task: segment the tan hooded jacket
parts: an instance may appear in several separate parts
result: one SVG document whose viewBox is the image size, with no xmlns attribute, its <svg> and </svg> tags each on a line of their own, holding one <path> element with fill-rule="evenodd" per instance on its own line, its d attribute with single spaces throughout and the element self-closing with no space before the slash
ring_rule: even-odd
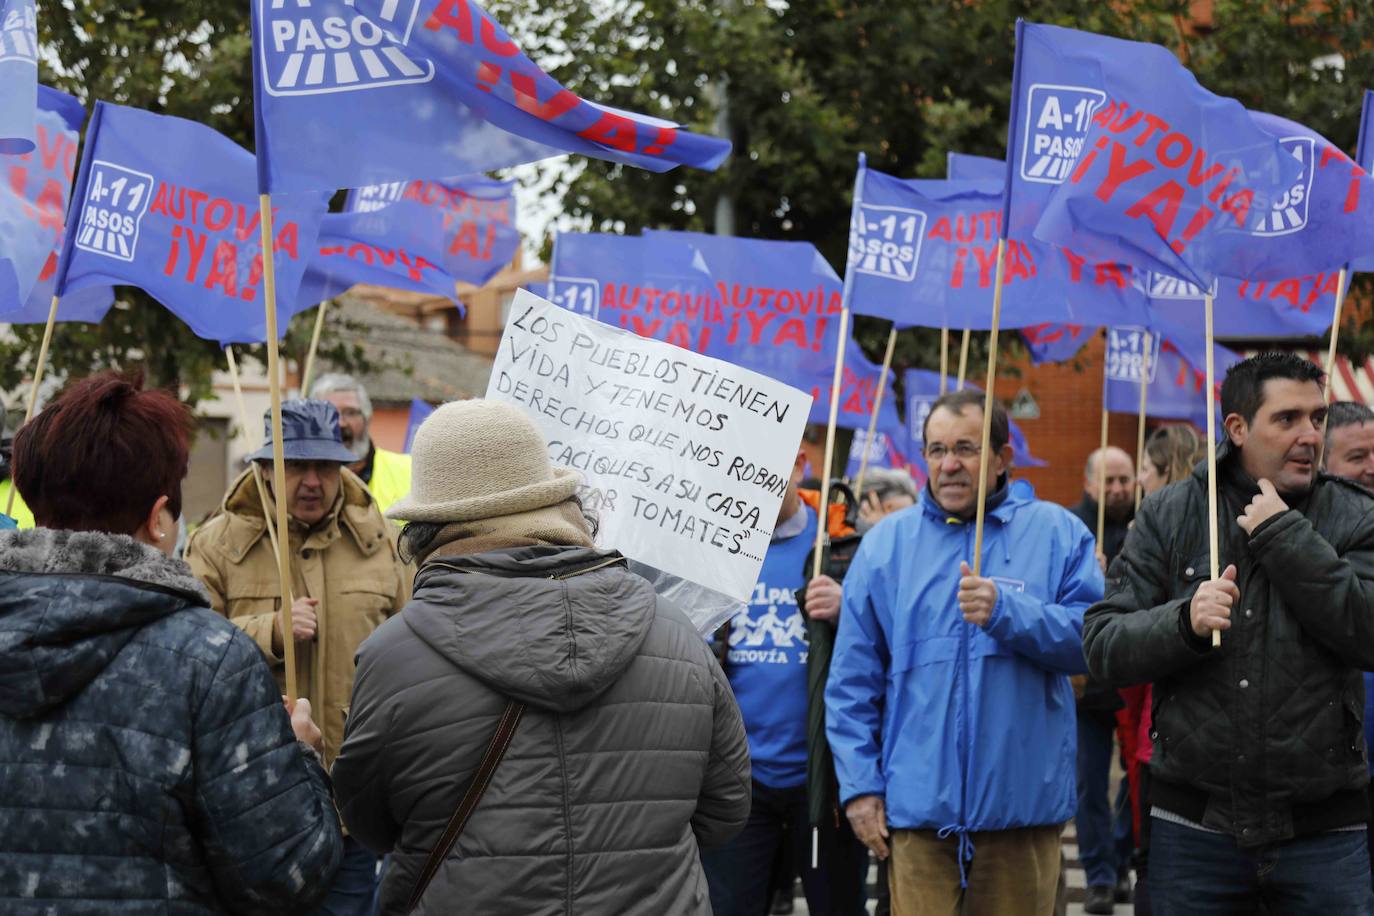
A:
<svg viewBox="0 0 1374 916">
<path fill-rule="evenodd" d="M 396 555 L 395 528 L 387 523 L 361 480 L 344 468 L 339 499 L 328 516 L 311 530 L 292 519 L 290 526 L 291 583 L 293 597 L 319 598 L 317 639 L 295 644 L 299 694 L 308 699 L 324 737 L 326 766 L 331 764 L 341 745 L 354 674 L 354 658 L 361 643 L 387 618 L 401 610 L 410 598 L 412 571 Z M 284 661 L 272 642 L 273 621 L 281 604 L 276 563 L 254 477 L 249 469 L 231 485 L 219 513 L 190 536 L 185 558 L 209 592 L 213 607 L 253 638 L 267 659 L 285 693 Z M 276 512 L 269 495 L 267 505 Z"/>
</svg>

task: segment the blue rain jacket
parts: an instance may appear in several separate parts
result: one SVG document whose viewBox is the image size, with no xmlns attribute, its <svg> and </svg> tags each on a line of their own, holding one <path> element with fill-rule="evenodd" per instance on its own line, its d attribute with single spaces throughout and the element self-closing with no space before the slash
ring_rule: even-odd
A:
<svg viewBox="0 0 1374 916">
<path fill-rule="evenodd" d="M 1103 579 L 1094 552 L 1094 538 L 1078 518 L 1057 505 L 1021 496 L 1005 487 L 990 500 L 985 525 L 982 574 L 998 581 L 998 600 L 986 629 L 964 622 L 956 603 L 961 561 L 972 561 L 975 524 L 947 516 L 926 489 L 916 506 L 886 518 L 866 535 L 844 582 L 842 610 L 826 694 L 827 728 L 843 801 L 869 794 L 883 796 L 890 828 L 933 829 L 960 837 L 962 860 L 972 855 L 967 833 L 1061 823 L 1073 816 L 1076 806 L 1076 733 L 1074 699 L 1068 675 L 1086 672 L 1081 636 L 1084 611 L 1103 595 Z"/>
</svg>

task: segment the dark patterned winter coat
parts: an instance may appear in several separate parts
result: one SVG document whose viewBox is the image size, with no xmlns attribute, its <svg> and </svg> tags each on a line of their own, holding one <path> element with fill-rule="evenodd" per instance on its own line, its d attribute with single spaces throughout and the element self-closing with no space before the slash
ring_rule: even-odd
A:
<svg viewBox="0 0 1374 916">
<path fill-rule="evenodd" d="M 185 565 L 125 536 L 35 529 L 0 533 L 0 912 L 10 914 L 298 913 L 324 891 L 340 857 L 341 839 L 326 776 L 311 750 L 295 741 L 270 672 L 253 640 L 207 607 L 208 597 Z"/>
</svg>

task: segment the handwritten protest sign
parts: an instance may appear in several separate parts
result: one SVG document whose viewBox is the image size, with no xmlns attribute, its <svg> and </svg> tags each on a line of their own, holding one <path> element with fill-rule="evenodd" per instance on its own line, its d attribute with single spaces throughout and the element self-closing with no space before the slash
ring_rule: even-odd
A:
<svg viewBox="0 0 1374 916">
<path fill-rule="evenodd" d="M 584 474 L 583 502 L 600 516 L 599 542 L 638 561 L 745 602 L 752 594 L 778 513 L 811 404 L 809 395 L 752 371 L 587 319 L 521 289 L 516 295 L 486 396 L 525 408 L 546 435 L 551 461 Z"/>
</svg>

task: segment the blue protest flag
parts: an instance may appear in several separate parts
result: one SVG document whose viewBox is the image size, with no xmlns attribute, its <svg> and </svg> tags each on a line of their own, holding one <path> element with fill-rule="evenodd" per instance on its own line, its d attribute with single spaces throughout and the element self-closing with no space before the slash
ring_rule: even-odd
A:
<svg viewBox="0 0 1374 916">
<path fill-rule="evenodd" d="M 828 382 L 832 378 L 844 285 L 834 269 L 810 242 L 750 239 L 701 233 L 646 230 L 643 235 L 657 244 L 681 245 L 696 252 L 712 279 L 721 310 L 713 354 L 808 391 L 807 378 L 822 377 Z M 862 354 L 855 344 L 850 352 Z"/>
<path fill-rule="evenodd" d="M 350 191 L 344 210 L 355 214 L 382 213 L 379 223 L 397 242 L 425 255 L 454 280 L 480 287 L 486 284 L 512 260 L 521 240 L 515 225 L 515 181 L 499 181 L 479 175 L 443 180 L 421 180 L 369 186 Z M 442 223 L 437 234 L 427 228 L 428 219 L 419 215 L 423 212 L 437 213 Z"/>
<path fill-rule="evenodd" d="M 851 228 L 847 274 L 852 277 L 851 309 L 857 314 L 886 318 L 904 326 L 990 328 L 1003 185 L 995 180 L 903 180 L 862 166 L 856 186 L 859 198 Z M 1093 263 L 1066 247 L 1054 247 L 1034 240 L 1012 239 L 1007 246 L 1001 320 L 1002 327 L 1023 327 L 1049 322 L 1089 324 L 1130 323 L 1144 320 L 1146 303 L 1130 268 L 1114 263 Z"/>
<path fill-rule="evenodd" d="M 14 310 L 26 301 L 55 246 L 63 227 L 69 190 L 76 161 L 80 129 L 86 113 L 75 99 L 44 86 L 43 107 L 29 106 L 27 132 L 31 138 L 44 140 L 41 151 L 32 143 L 29 152 L 7 156 L 3 159 L 4 180 L 0 182 L 0 311 Z"/>
<path fill-rule="evenodd" d="M 69 292 L 61 297 L 56 317 L 56 322 L 75 322 L 97 324 L 101 322 L 114 304 L 114 291 L 110 285 L 96 285 Z M 13 310 L 0 309 L 0 323 L 20 325 L 25 324 L 46 324 L 55 290 L 57 257 L 54 253 L 49 263 L 52 269 L 41 275 L 26 301 Z"/>
<path fill-rule="evenodd" d="M 260 192 L 297 192 L 475 173 L 573 152 L 661 172 L 682 164 L 714 170 L 729 152 L 729 141 L 684 131 L 674 122 L 603 106 L 577 96 L 537 66 L 484 10 L 470 0 L 252 0 L 255 120 Z"/>
<path fill-rule="evenodd" d="M 846 350 L 836 423 L 837 428 L 866 431 L 871 419 L 882 366 L 869 360 L 857 343 L 851 338 L 846 341 Z M 830 396 L 833 385 L 833 363 L 828 377 L 814 380 L 805 388 L 813 397 L 809 423 L 828 425 L 830 412 Z M 878 429 L 901 428 L 894 389 L 894 373 L 889 369 L 883 398 L 878 411 Z"/>
<path fill-rule="evenodd" d="M 1253 122 L 1272 137 L 1302 166 L 1298 179 L 1266 208 L 1258 200 L 1254 206 L 1249 244 L 1238 249 L 1234 268 L 1223 271 L 1227 276 L 1274 280 L 1315 271 L 1340 268 L 1354 258 L 1374 254 L 1374 179 L 1328 139 L 1304 125 L 1268 113 L 1250 112 Z"/>
<path fill-rule="evenodd" d="M 214 130 L 198 123 L 98 101 L 87 133 L 74 198 L 72 226 L 65 238 L 57 274 L 57 292 L 62 295 L 96 285 L 124 284 L 142 288 L 189 325 L 197 335 L 223 344 L 260 342 L 265 339 L 259 209 L 255 188 L 253 156 Z M 285 332 L 305 267 L 318 237 L 327 202 L 326 195 L 308 193 L 274 202 L 274 251 L 278 297 L 278 327 Z"/>
<path fill-rule="evenodd" d="M 914 465 L 905 453 L 907 435 L 905 428 L 899 423 L 896 427 L 880 427 L 876 429 L 872 441 L 867 447 L 867 469 L 877 468 L 905 470 L 912 474 L 918 487 L 925 483 L 924 469 Z M 867 438 L 867 426 L 854 431 L 844 476 L 855 482 L 860 469 L 864 462 L 865 442 Z"/>
<path fill-rule="evenodd" d="M 1363 95 L 1362 111 L 1356 158 L 1357 165 L 1366 174 L 1374 174 L 1374 90 L 1366 89 Z M 1353 272 L 1374 272 L 1374 251 L 1354 260 L 1350 266 Z"/>
<path fill-rule="evenodd" d="M 906 414 L 909 448 L 907 453 L 915 464 L 918 460 L 921 468 L 925 469 L 923 433 L 925 422 L 935 402 L 939 398 L 941 377 L 939 372 L 925 369 L 907 369 L 903 376 L 906 405 Z M 1009 421 L 1010 434 L 1009 439 L 1013 449 L 1013 464 L 1018 467 L 1040 467 L 1049 464 L 1031 453 L 1025 435 L 1014 421 Z M 957 380 L 949 376 L 945 376 L 946 392 L 956 391 Z M 981 391 L 979 386 L 966 382 L 964 388 Z"/>
<path fill-rule="evenodd" d="M 0 0 L 0 154 L 19 154 L 31 152 L 35 146 L 35 117 L 38 98 L 38 45 L 35 0 Z"/>
<path fill-rule="evenodd" d="M 1303 125 L 1266 113 L 1249 112 L 1251 122 L 1278 143 L 1302 169 L 1293 183 L 1274 199 L 1255 198 L 1244 221 L 1237 218 L 1229 229 L 1213 237 L 1201 251 L 1215 274 L 1257 281 L 1278 282 L 1300 274 L 1339 269 L 1348 261 L 1374 251 L 1374 181 L 1359 166 L 1326 139 Z M 1169 208 L 1177 205 L 1163 199 L 1150 215 L 1161 239 L 1169 234 L 1161 228 L 1176 218 Z M 1062 212 L 1051 208 L 1042 225 L 1051 225 L 1056 213 L 1076 213 L 1071 202 Z M 1084 196 L 1087 192 L 1074 188 L 1060 194 Z"/>
<path fill-rule="evenodd" d="M 536 295 L 547 300 L 552 301 L 550 294 L 550 284 L 546 281 L 532 281 L 525 284 L 523 288 Z"/>
<path fill-rule="evenodd" d="M 1254 255 L 1255 243 L 1269 232 L 1262 224 L 1275 204 L 1291 193 L 1304 168 L 1277 138 L 1257 125 L 1239 102 L 1211 93 L 1164 47 L 1057 27 L 1018 21 L 1009 145 L 1009 203 L 1003 226 L 1010 237 L 1034 234 L 1043 240 L 1071 244 L 1087 257 L 1128 263 L 1208 285 L 1219 275 L 1242 277 L 1299 273 L 1328 266 L 1291 261 L 1279 270 L 1276 258 Z"/>
<path fill-rule="evenodd" d="M 1081 325 L 1047 323 L 1021 329 L 1021 336 L 1028 349 L 1033 364 L 1066 362 L 1074 357 L 1096 331 L 1096 327 Z"/>
<path fill-rule="evenodd" d="M 1023 431 L 1015 422 L 1009 420 L 1009 441 L 1013 450 L 1013 462 L 1016 467 L 1041 467 L 1048 466 L 1048 462 L 1033 455 L 1030 450 L 1028 442 Z"/>
<path fill-rule="evenodd" d="M 407 430 L 404 445 L 402 451 L 408 455 L 411 451 L 415 436 L 421 424 L 431 415 L 435 412 L 436 408 L 421 399 L 416 398 L 411 401 L 409 412 Z"/>
<path fill-rule="evenodd" d="M 438 215 L 417 208 L 398 205 L 381 213 L 351 213 L 327 214 L 321 221 L 318 241 L 301 280 L 296 298 L 296 311 L 342 294 L 360 283 L 429 294 L 457 301 L 456 280 L 425 254 L 408 246 L 396 236 L 387 215 L 402 215 L 410 217 L 397 225 L 420 232 L 420 243 L 438 238 L 440 223 Z"/>
<path fill-rule="evenodd" d="M 549 298 L 558 305 L 645 336 L 659 339 L 738 364 L 809 392 L 819 379 L 828 387 L 833 372 L 841 295 L 839 278 L 811 244 L 722 237 L 694 233 L 647 232 L 641 237 L 564 233 L 555 240 Z"/>
<path fill-rule="evenodd" d="M 1006 174 L 1005 161 L 989 157 L 951 152 L 947 152 L 947 178 L 954 180 L 994 180 L 1000 185 L 1005 182 Z"/>
<path fill-rule="evenodd" d="M 693 247 L 648 237 L 593 233 L 563 233 L 555 238 L 549 282 L 549 300 L 570 311 L 633 331 L 641 336 L 661 339 L 703 353 L 712 345 L 724 320 L 712 277 L 701 254 Z"/>
<path fill-rule="evenodd" d="M 514 207 L 513 182 L 471 181 L 456 180 L 443 182 L 425 181 L 362 188 L 349 195 L 345 213 L 327 215 L 322 222 L 317 253 L 311 260 L 300 286 L 296 304 L 302 307 L 336 296 L 361 283 L 442 296 L 457 302 L 457 282 L 482 286 L 509 263 L 520 241 L 511 219 Z"/>
<path fill-rule="evenodd" d="M 810 422 L 827 423 L 842 295 L 840 278 L 811 243 L 758 240 L 684 232 L 648 231 L 640 237 L 579 233 L 560 233 L 554 247 L 549 299 L 556 305 L 651 338 L 659 339 L 749 368 L 813 394 Z M 880 370 L 851 338 L 847 340 L 837 425 L 842 428 L 867 428 Z M 893 401 L 885 396 L 880 416 L 883 422 L 899 423 Z"/>
<path fill-rule="evenodd" d="M 1198 315 L 1193 315 L 1197 328 L 1177 327 L 1150 335 L 1150 355 L 1144 376 L 1147 386 L 1146 414 L 1153 417 L 1188 420 L 1206 429 L 1205 341 Z M 1145 336 L 1143 328 L 1109 328 L 1106 354 L 1104 402 L 1108 411 L 1137 414 L 1140 406 L 1140 387 L 1145 360 Z M 1242 357 L 1229 349 L 1213 344 L 1213 357 L 1217 390 L 1214 402 L 1219 410 L 1221 382 L 1227 373 Z"/>
<path fill-rule="evenodd" d="M 33 124 L 36 143 L 33 152 L 8 157 L 3 164 L 7 179 L 0 186 L 0 240 L 0 294 L 0 322 L 15 324 L 46 323 L 49 316 L 72 182 L 76 172 L 81 129 L 86 111 L 74 97 L 42 85 L 38 86 L 38 110 Z M 98 322 L 113 303 L 113 290 L 105 285 L 82 290 L 63 298 L 56 318 L 60 321 Z"/>
<path fill-rule="evenodd" d="M 1339 273 L 1333 271 L 1269 281 L 1221 278 L 1214 287 L 1214 334 L 1220 338 L 1273 338 L 1321 336 L 1331 324 Z M 1204 290 L 1186 281 L 1160 274 L 1147 274 L 1152 324 L 1198 327 L 1200 335 Z"/>
</svg>

